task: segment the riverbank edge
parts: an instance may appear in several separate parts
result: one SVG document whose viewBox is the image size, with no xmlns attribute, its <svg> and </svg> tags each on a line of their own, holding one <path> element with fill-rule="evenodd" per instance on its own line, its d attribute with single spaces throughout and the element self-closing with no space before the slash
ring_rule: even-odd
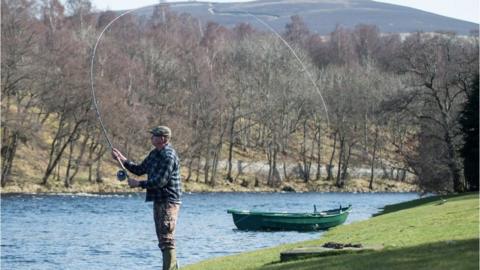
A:
<svg viewBox="0 0 480 270">
<path fill-rule="evenodd" d="M 142 193 L 141 191 L 137 192 L 133 191 L 117 192 L 89 192 L 71 191 L 57 192 L 52 191 L 50 192 L 0 192 L 0 196 L 9 196 L 32 195 L 75 195 L 79 196 L 84 195 L 96 195 L 100 196 L 119 195 L 124 195 Z M 276 191 L 191 191 L 187 192 L 184 192 L 184 194 L 194 194 L 217 193 L 221 194 L 238 193 L 296 193 L 300 194 L 305 193 L 357 193 L 361 194 L 374 193 L 417 193 L 414 191 L 400 191 L 396 192 L 388 191 L 378 191 L 362 192 L 338 191 L 334 192 L 326 191 L 302 191 L 298 192 Z"/>
<path fill-rule="evenodd" d="M 460 245 L 466 246 L 462 241 L 473 241 L 477 243 L 474 253 L 477 259 L 473 263 L 476 268 L 472 268 L 467 265 L 472 264 L 472 255 L 458 259 L 459 263 L 466 259 L 466 266 L 457 269 L 478 269 L 479 217 L 479 192 L 472 193 L 449 195 L 445 196 L 441 195 L 432 196 L 386 206 L 378 213 L 367 220 L 337 227 L 329 231 L 320 239 L 291 243 L 268 248 L 251 251 L 229 256 L 213 258 L 186 266 L 183 270 L 214 270 L 225 269 L 226 265 L 231 270 L 250 269 L 295 269 L 295 267 L 303 267 L 307 269 L 321 269 L 322 260 L 327 262 L 325 266 L 336 266 L 331 269 L 372 269 L 371 267 L 363 268 L 351 268 L 342 263 L 343 258 L 347 264 L 352 261 L 352 256 L 369 256 L 368 261 L 376 260 L 373 264 L 382 265 L 382 252 L 401 251 L 406 248 L 421 249 L 429 245 L 433 247 L 444 246 L 448 249 L 450 244 L 454 249 L 454 244 L 460 243 Z M 317 246 L 328 241 L 351 242 L 369 239 L 363 235 L 361 231 L 352 237 L 345 237 L 345 231 L 355 231 L 358 227 L 363 228 L 374 227 L 379 224 L 384 228 L 388 228 L 388 233 L 400 239 L 395 242 L 385 243 L 389 239 L 383 239 L 385 248 L 383 251 L 375 251 L 375 253 L 349 254 L 336 255 L 334 258 L 297 260 L 293 262 L 282 263 L 278 260 L 280 252 L 299 247 Z M 450 202 L 465 200 L 472 200 L 472 195 L 475 202 L 473 206 L 474 212 L 473 217 L 467 217 L 475 224 L 467 230 L 449 227 L 448 222 L 457 222 L 457 217 L 439 219 L 439 211 L 433 211 L 429 209 L 438 206 L 446 210 L 441 210 L 448 217 L 452 212 L 452 208 L 446 209 L 444 205 L 450 206 Z M 437 223 L 431 224 L 431 220 L 425 220 L 417 217 L 416 224 L 423 224 L 422 230 L 415 231 L 415 226 L 404 224 L 395 219 L 407 220 L 404 216 L 415 215 L 418 209 L 433 216 L 433 220 L 443 224 L 443 232 L 432 233 L 434 237 L 427 235 L 426 239 L 416 240 L 409 239 L 399 233 L 395 234 L 397 228 L 389 228 L 394 220 L 400 228 L 399 232 L 405 233 L 404 230 L 410 230 L 414 237 L 432 229 L 440 225 Z M 425 260 L 419 260 L 418 265 L 424 265 L 416 269 L 426 269 Z M 438 264 L 437 260 L 432 262 L 433 265 Z M 445 257 L 445 262 L 451 259 Z M 375 233 L 380 232 L 377 228 Z M 366 240 L 367 244 L 372 243 Z M 285 267 L 288 265 L 294 268 Z"/>
<path fill-rule="evenodd" d="M 372 193 L 419 193 L 415 190 L 395 191 L 384 191 L 380 190 L 366 191 L 354 191 L 342 190 L 332 191 L 328 190 L 324 191 L 294 191 L 272 190 L 263 190 L 236 190 L 235 191 L 229 190 L 206 190 L 184 191 L 183 194 L 191 194 L 214 193 L 300 193 L 351 193 L 365 193 L 363 194 Z M 6 195 L 10 196 L 15 195 L 56 195 L 69 194 L 80 195 L 84 194 L 101 195 L 117 195 L 139 193 L 143 193 L 145 192 L 140 190 L 134 191 L 104 191 L 100 192 L 90 191 L 66 190 L 58 191 L 6 191 L 0 190 L 0 195 Z"/>
<path fill-rule="evenodd" d="M 415 184 L 388 180 L 376 180 L 374 183 L 374 188 L 370 190 L 368 181 L 364 179 L 353 179 L 341 188 L 337 187 L 330 181 L 323 180 L 306 182 L 300 181 L 286 181 L 277 187 L 271 187 L 263 185 L 257 186 L 245 186 L 239 183 L 220 182 L 213 187 L 204 183 L 188 181 L 184 182 L 182 188 L 185 193 L 202 193 L 211 192 L 216 193 L 245 192 L 297 192 L 301 193 L 308 192 L 335 192 L 358 193 L 373 193 L 386 192 L 390 193 L 415 192 L 419 192 L 418 188 Z M 144 192 L 140 189 L 132 189 L 127 186 L 126 182 L 120 182 L 111 179 L 98 183 L 76 183 L 68 188 L 64 187 L 61 182 L 55 182 L 44 185 L 30 182 L 18 183 L 19 184 L 12 183 L 0 189 L 0 194 L 22 194 L 77 193 L 107 194 L 118 193 L 127 193 Z"/>
</svg>

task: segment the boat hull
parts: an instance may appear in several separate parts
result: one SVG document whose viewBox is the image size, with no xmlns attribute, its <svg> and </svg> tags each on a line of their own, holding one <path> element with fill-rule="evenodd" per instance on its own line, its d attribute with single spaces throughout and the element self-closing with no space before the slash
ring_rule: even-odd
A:
<svg viewBox="0 0 480 270">
<path fill-rule="evenodd" d="M 351 206 L 317 213 L 283 213 L 261 212 L 256 212 L 232 210 L 228 210 L 228 213 L 232 214 L 234 223 L 239 230 L 279 231 L 283 230 L 306 231 L 326 230 L 327 229 L 344 223 L 347 218 L 350 211 L 351 211 Z"/>
</svg>

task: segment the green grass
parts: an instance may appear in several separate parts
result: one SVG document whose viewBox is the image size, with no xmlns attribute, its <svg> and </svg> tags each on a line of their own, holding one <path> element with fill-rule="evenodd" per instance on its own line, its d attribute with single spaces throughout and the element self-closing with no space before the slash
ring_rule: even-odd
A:
<svg viewBox="0 0 480 270">
<path fill-rule="evenodd" d="M 479 202 L 478 193 L 455 196 L 426 198 L 386 207 L 383 214 L 364 221 L 337 227 L 329 231 L 320 239 L 286 245 L 204 261 L 184 268 L 189 270 L 200 269 L 204 270 L 227 269 L 231 270 L 250 269 L 478 269 L 479 265 L 478 248 L 479 226 Z M 302 260 L 285 263 L 279 263 L 279 255 L 281 251 L 299 247 L 320 245 L 329 241 L 349 243 L 376 244 L 383 244 L 385 249 L 381 251 L 352 254 Z"/>
<path fill-rule="evenodd" d="M 468 194 L 451 194 L 453 195 L 433 196 L 427 197 L 401 203 L 390 205 L 385 206 L 383 210 L 379 213 L 374 215 L 376 216 L 388 213 L 390 213 L 415 207 L 428 204 L 429 203 L 435 203 L 440 204 L 444 203 L 448 201 L 455 201 L 458 196 L 460 200 L 467 198 L 465 196 L 470 195 Z M 472 195 L 476 195 L 476 192 L 475 194 Z"/>
<path fill-rule="evenodd" d="M 457 270 L 468 269 L 478 269 L 478 239 L 472 239 L 448 242 L 440 242 L 409 247 L 393 249 L 380 252 L 374 252 L 358 254 L 352 254 L 311 259 L 279 264 L 268 265 L 259 269 L 265 270 L 284 270 L 289 269 L 308 270 L 327 269 L 332 270 L 383 269 L 387 270 L 414 269 L 418 270 L 421 269 L 429 270 L 434 269 L 453 269 Z"/>
</svg>

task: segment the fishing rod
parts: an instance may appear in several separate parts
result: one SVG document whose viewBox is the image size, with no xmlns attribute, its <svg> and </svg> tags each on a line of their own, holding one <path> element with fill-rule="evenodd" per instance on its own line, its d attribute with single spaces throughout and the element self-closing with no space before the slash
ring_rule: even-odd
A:
<svg viewBox="0 0 480 270">
<path fill-rule="evenodd" d="M 145 6 L 138 8 L 126 11 L 122 13 L 110 21 L 103 29 L 97 39 L 93 49 L 92 54 L 90 66 L 90 79 L 92 100 L 96 115 L 101 127 L 104 136 L 111 150 L 115 149 L 114 148 L 111 141 L 108 136 L 104 123 L 99 110 L 95 91 L 94 76 L 94 71 L 96 51 L 102 37 L 106 30 L 116 21 L 120 18 L 130 13 L 137 11 L 141 9 L 147 8 L 156 5 L 152 5 L 148 6 Z M 116 158 L 121 168 L 116 174 L 118 181 L 124 181 L 125 179 L 129 179 L 129 177 L 126 169 L 118 156 Z"/>
<path fill-rule="evenodd" d="M 95 45 L 93 49 L 90 68 L 90 73 L 91 91 L 93 103 L 96 113 L 97 118 L 99 121 L 104 136 L 108 143 L 111 150 L 113 150 L 113 146 L 109 138 L 98 107 L 98 103 L 96 97 L 94 83 L 94 70 L 96 51 L 99 43 L 103 35 L 108 28 L 116 21 L 120 18 L 126 15 L 137 11 L 143 9 L 152 7 L 157 5 L 149 5 L 126 11 L 122 13 L 110 21 L 104 28 L 101 32 L 96 41 Z M 299 63 L 309 79 L 313 85 L 316 91 L 319 95 L 324 109 L 327 123 L 327 127 L 330 126 L 329 122 L 328 109 L 325 101 L 321 92 L 312 75 L 309 71 L 306 66 L 289 43 L 272 27 L 267 23 L 262 20 L 257 16 L 249 12 L 242 10 L 237 10 L 241 13 L 247 14 L 263 25 L 278 37 L 294 56 Z M 117 179 L 122 181 L 129 178 L 127 171 L 120 159 L 117 156 L 117 160 L 121 168 L 121 170 L 117 172 Z"/>
</svg>

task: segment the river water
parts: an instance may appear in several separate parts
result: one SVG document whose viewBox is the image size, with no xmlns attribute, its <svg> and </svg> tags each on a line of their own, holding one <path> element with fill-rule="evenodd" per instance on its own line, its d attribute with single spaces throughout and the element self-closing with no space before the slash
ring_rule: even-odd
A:
<svg viewBox="0 0 480 270">
<path fill-rule="evenodd" d="M 1 269 L 90 269 L 161 269 L 161 253 L 157 246 L 152 214 L 152 204 L 143 202 L 143 193 L 102 195 L 88 194 L 30 195 L 1 195 Z M 340 205 L 352 204 L 353 210 L 347 219 L 346 224 L 367 219 L 386 205 L 418 198 L 417 193 L 224 193 L 197 193 L 184 194 L 177 229 L 177 253 L 181 266 L 209 258 L 239 253 L 246 251 L 278 245 L 284 243 L 320 238 L 323 232 L 246 232 L 236 230 L 230 215 L 226 213 L 227 209 L 270 211 L 287 211 L 312 212 L 314 203 L 319 211 L 336 208 Z"/>
</svg>

